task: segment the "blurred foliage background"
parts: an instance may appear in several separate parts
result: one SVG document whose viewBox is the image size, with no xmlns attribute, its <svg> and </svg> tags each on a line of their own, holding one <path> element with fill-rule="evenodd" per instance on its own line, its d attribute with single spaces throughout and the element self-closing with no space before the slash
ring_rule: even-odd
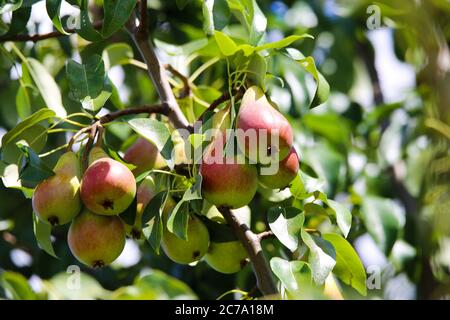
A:
<svg viewBox="0 0 450 320">
<path fill-rule="evenodd" d="M 287 35 L 309 33 L 315 37 L 314 41 L 301 41 L 293 44 L 306 55 L 311 55 L 332 88 L 328 102 L 312 110 L 308 110 L 309 95 L 314 85 L 312 77 L 292 62 L 280 56 L 275 57 L 269 70 L 274 76 L 267 88 L 271 98 L 287 114 L 296 133 L 295 142 L 304 170 L 318 179 L 329 196 L 352 207 L 353 223 L 349 237 L 361 258 L 368 274 L 369 298 L 402 299 L 424 299 L 449 297 L 450 291 L 450 54 L 450 4 L 447 0 L 345 1 L 341 0 L 279 1 L 257 0 L 268 21 L 267 41 L 275 41 Z M 230 289 L 252 290 L 254 279 L 250 266 L 236 275 L 221 275 L 200 262 L 196 268 L 174 264 L 163 255 L 156 256 L 148 244 L 128 240 L 124 253 L 112 266 L 101 270 L 82 269 L 83 292 L 67 290 L 67 266 L 77 264 L 69 251 L 65 240 L 67 227 L 58 227 L 54 233 L 54 247 L 59 259 L 53 258 L 37 247 L 33 232 L 31 203 L 20 190 L 7 189 L 0 181 L 0 272 L 7 271 L 0 276 L 0 297 L 11 297 L 11 291 L 23 298 L 203 298 L 214 299 Z M 201 2 L 192 0 L 180 11 L 175 1 L 149 0 L 151 28 L 160 55 L 184 74 L 191 74 L 207 60 L 194 58 L 176 51 L 179 46 L 204 37 Z M 69 98 L 64 65 L 68 58 L 102 53 L 108 43 L 91 44 L 75 35 L 20 44 L 21 50 L 41 61 L 55 78 L 63 92 L 63 102 L 69 113 L 78 110 L 79 105 Z M 16 98 L 19 86 L 17 66 L 0 50 L 0 136 L 30 113 Z M 146 72 L 129 64 L 115 66 L 107 72 L 125 106 L 136 106 L 158 100 Z M 196 78 L 197 94 L 206 98 L 219 96 L 226 85 L 226 65 L 217 63 Z M 31 0 L 31 18 L 27 25 L 29 34 L 50 32 L 53 24 L 45 13 L 45 2 Z M 265 211 L 274 204 L 269 197 L 257 197 L 252 203 L 252 228 L 257 231 L 265 226 Z M 109 127 L 107 140 L 115 149 L 123 151 L 129 143 L 130 130 L 119 124 Z M 238 28 L 224 0 L 215 0 L 216 28 Z M 63 133 L 49 136 L 44 152 L 64 143 L 67 138 Z M 265 241 L 265 252 L 270 256 L 283 254 L 279 244 Z M 132 43 L 124 30 L 113 36 L 113 42 Z M 32 95 L 31 107 L 43 104 L 38 95 Z M 11 20 L 10 13 L 3 13 L 0 28 Z M 73 9 L 65 2 L 61 11 L 69 16 Z M 118 106 L 108 101 L 104 109 L 114 110 Z M 352 292 L 343 292 L 344 297 L 353 298 Z"/>
</svg>

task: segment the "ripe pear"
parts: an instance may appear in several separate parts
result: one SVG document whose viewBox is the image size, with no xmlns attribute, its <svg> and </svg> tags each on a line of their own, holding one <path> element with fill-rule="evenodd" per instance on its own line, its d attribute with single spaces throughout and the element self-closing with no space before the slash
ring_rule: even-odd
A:
<svg viewBox="0 0 450 320">
<path fill-rule="evenodd" d="M 246 251 L 242 244 L 238 241 L 230 241 L 228 242 L 211 242 L 208 252 L 205 256 L 205 260 L 207 264 L 217 271 L 223 273 L 228 274 L 235 273 L 241 270 L 248 263 L 247 258 L 248 256 Z"/>
<path fill-rule="evenodd" d="M 54 168 L 55 175 L 50 177 L 39 183 L 34 192 L 32 199 L 33 210 L 42 221 L 55 225 L 61 225 L 69 222 L 81 211 L 80 188 L 80 180 L 79 182 L 80 168 L 79 161 L 75 153 L 71 152 L 65 152 L 59 159 Z"/>
<path fill-rule="evenodd" d="M 233 209 L 242 207 L 248 204 L 253 198 L 257 189 L 257 170 L 255 165 L 246 163 L 238 156 L 226 154 L 223 148 L 225 144 L 225 140 L 224 135 L 219 135 L 210 145 L 203 158 L 200 167 L 200 172 L 202 176 L 202 192 L 205 199 L 217 207 L 227 207 Z"/>
<path fill-rule="evenodd" d="M 99 147 L 94 147 L 91 151 L 89 157 L 90 164 L 84 174 L 81 184 L 81 198 L 86 207 L 94 213 L 104 215 L 116 215 L 122 213 L 132 202 L 136 194 L 136 182 L 133 173 L 123 164 L 108 157 L 106 153 Z"/>
<path fill-rule="evenodd" d="M 236 128 L 238 129 L 236 134 L 239 146 L 248 158 L 259 163 L 266 164 L 275 159 L 279 161 L 283 160 L 288 154 L 293 144 L 293 131 L 287 119 L 269 103 L 264 93 L 260 88 L 253 86 L 246 91 L 243 97 L 237 117 Z M 278 142 L 272 140 L 272 135 Z"/>
<path fill-rule="evenodd" d="M 181 264 L 188 264 L 199 260 L 207 253 L 210 242 L 208 230 L 202 221 L 194 216 L 189 216 L 187 234 L 188 240 L 186 241 L 171 233 L 166 227 L 163 233 L 162 241 L 161 245 L 166 255 L 175 262 Z"/>
<path fill-rule="evenodd" d="M 287 157 L 278 164 L 279 167 L 277 171 L 274 175 L 265 175 L 261 173 L 261 168 L 260 166 L 258 178 L 262 185 L 268 188 L 273 189 L 281 189 L 287 187 L 292 180 L 296 177 L 299 169 L 299 160 L 298 155 L 294 147 L 292 147 L 290 152 Z"/>
<path fill-rule="evenodd" d="M 68 241 L 69 247 L 74 256 L 81 262 L 88 266 L 95 268 L 102 267 L 111 263 L 120 255 L 124 248 L 125 244 L 125 229 L 123 221 L 117 216 L 105 216 L 97 215 L 86 209 L 74 219 L 69 229 L 68 236 Z"/>
<path fill-rule="evenodd" d="M 137 167 L 133 171 L 134 175 L 138 176 L 143 173 L 152 169 L 161 169 L 167 165 L 164 159 L 159 152 L 157 147 L 152 143 L 145 139 L 141 137 L 124 153 L 124 160 L 128 163 L 135 165 Z"/>
</svg>

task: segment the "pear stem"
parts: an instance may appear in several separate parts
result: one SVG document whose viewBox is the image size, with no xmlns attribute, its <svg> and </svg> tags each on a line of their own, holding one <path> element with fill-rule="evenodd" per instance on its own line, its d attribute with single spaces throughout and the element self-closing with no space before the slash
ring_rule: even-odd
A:
<svg viewBox="0 0 450 320">
<path fill-rule="evenodd" d="M 264 295 L 273 295 L 278 293 L 267 259 L 265 256 L 261 246 L 261 239 L 257 234 L 253 233 L 245 223 L 241 221 L 239 217 L 230 209 L 222 207 L 219 210 L 236 236 L 240 241 L 246 250 L 252 263 L 253 270 L 257 280 L 257 286 Z"/>
</svg>

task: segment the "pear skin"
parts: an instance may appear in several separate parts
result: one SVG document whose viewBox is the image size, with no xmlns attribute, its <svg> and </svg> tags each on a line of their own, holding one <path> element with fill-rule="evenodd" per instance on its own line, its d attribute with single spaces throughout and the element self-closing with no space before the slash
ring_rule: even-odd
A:
<svg viewBox="0 0 450 320">
<path fill-rule="evenodd" d="M 177 237 L 176 235 L 170 232 L 165 228 L 162 239 L 161 245 L 166 255 L 173 261 L 180 264 L 188 264 L 200 260 L 205 255 L 208 250 L 210 240 L 208 230 L 202 221 L 194 216 L 190 216 L 188 223 L 188 240 L 186 241 Z"/>
<path fill-rule="evenodd" d="M 261 167 L 259 170 L 259 174 L 258 178 L 261 184 L 268 188 L 273 189 L 281 189 L 287 187 L 291 182 L 297 175 L 299 168 L 299 160 L 298 155 L 293 146 L 290 152 L 286 158 L 279 163 L 279 167 L 277 172 L 273 175 L 265 175 L 261 174 Z"/>
<path fill-rule="evenodd" d="M 80 168 L 79 161 L 75 153 L 71 152 L 67 152 L 60 157 L 54 169 L 55 175 L 48 178 L 38 184 L 33 194 L 32 201 L 33 210 L 38 217 L 43 221 L 52 225 L 62 225 L 71 221 L 81 210 L 80 189 L 80 180 L 79 182 Z"/>
<path fill-rule="evenodd" d="M 248 204 L 253 198 L 257 189 L 257 170 L 255 165 L 249 164 L 239 160 L 237 156 L 229 155 L 225 155 L 223 149 L 225 142 L 224 134 L 222 138 L 218 138 L 213 141 L 202 160 L 200 167 L 200 172 L 202 176 L 202 192 L 205 199 L 217 207 L 227 207 L 233 209 L 239 208 Z"/>
<path fill-rule="evenodd" d="M 264 93 L 260 88 L 255 86 L 248 88 L 242 99 L 236 122 L 238 145 L 248 158 L 259 163 L 266 164 L 274 160 L 281 161 L 288 155 L 293 143 L 293 132 L 291 126 L 285 117 L 269 103 Z M 272 134 L 279 142 L 272 141 Z M 266 140 L 268 142 L 263 144 Z"/>
<path fill-rule="evenodd" d="M 167 165 L 164 159 L 160 154 L 157 147 L 152 143 L 141 137 L 124 153 L 124 160 L 128 163 L 135 165 L 137 167 L 133 171 L 134 175 L 138 176 L 143 173 L 152 169 L 161 169 Z"/>
<path fill-rule="evenodd" d="M 89 267 L 96 268 L 102 267 L 111 263 L 122 253 L 125 245 L 125 229 L 123 221 L 118 216 L 105 216 L 97 215 L 86 209 L 74 219 L 69 229 L 68 236 L 68 241 L 69 247 L 74 256 L 81 262 Z"/>
<path fill-rule="evenodd" d="M 81 184 L 81 198 L 85 206 L 94 213 L 104 215 L 118 215 L 128 208 L 133 201 L 136 194 L 136 182 L 133 173 L 123 164 L 110 158 L 98 147 L 94 147 L 91 152 L 90 157 L 91 163 L 85 172 Z"/>
<path fill-rule="evenodd" d="M 212 267 L 216 271 L 227 274 L 235 273 L 239 271 L 246 266 L 248 256 L 246 251 L 242 244 L 238 241 L 230 241 L 228 242 L 211 242 L 208 252 L 204 258 L 208 265 Z"/>
</svg>

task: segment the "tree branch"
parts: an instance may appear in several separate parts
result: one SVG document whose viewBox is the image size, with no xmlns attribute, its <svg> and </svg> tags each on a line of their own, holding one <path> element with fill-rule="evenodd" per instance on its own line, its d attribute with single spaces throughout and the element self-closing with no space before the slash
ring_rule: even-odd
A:
<svg viewBox="0 0 450 320">
<path fill-rule="evenodd" d="M 155 53 L 153 46 L 149 41 L 147 35 L 147 31 L 143 29 L 146 23 L 141 22 L 140 27 L 136 27 L 133 17 L 132 17 L 127 24 L 128 29 L 132 38 L 139 50 L 143 59 L 147 65 L 148 73 L 153 83 L 159 97 L 162 103 L 167 105 L 168 109 L 168 116 L 170 120 L 174 125 L 177 128 L 191 129 L 189 123 L 179 107 L 174 95 L 172 91 L 163 67 L 160 63 Z M 141 12 L 141 18 L 146 15 Z"/>
<path fill-rule="evenodd" d="M 59 37 L 66 36 L 68 34 L 64 34 L 58 31 L 54 31 L 49 33 L 43 34 L 27 35 L 29 34 L 9 35 L 5 35 L 7 36 L 0 37 L 0 42 L 12 41 L 15 42 L 24 42 L 29 41 L 36 42 L 42 40 Z M 100 29 L 102 26 L 102 22 L 100 21 L 98 22 L 93 23 L 93 27 L 96 29 Z M 77 32 L 77 29 L 73 28 L 74 29 L 66 29 L 65 31 L 70 34 L 73 34 Z"/>
<path fill-rule="evenodd" d="M 269 265 L 261 246 L 260 237 L 251 231 L 246 224 L 241 221 L 237 215 L 227 208 L 222 208 L 219 209 L 222 214 L 235 235 L 243 245 L 247 252 L 252 263 L 253 270 L 257 280 L 257 284 L 261 292 L 265 295 L 272 295 L 278 293 Z"/>
</svg>

